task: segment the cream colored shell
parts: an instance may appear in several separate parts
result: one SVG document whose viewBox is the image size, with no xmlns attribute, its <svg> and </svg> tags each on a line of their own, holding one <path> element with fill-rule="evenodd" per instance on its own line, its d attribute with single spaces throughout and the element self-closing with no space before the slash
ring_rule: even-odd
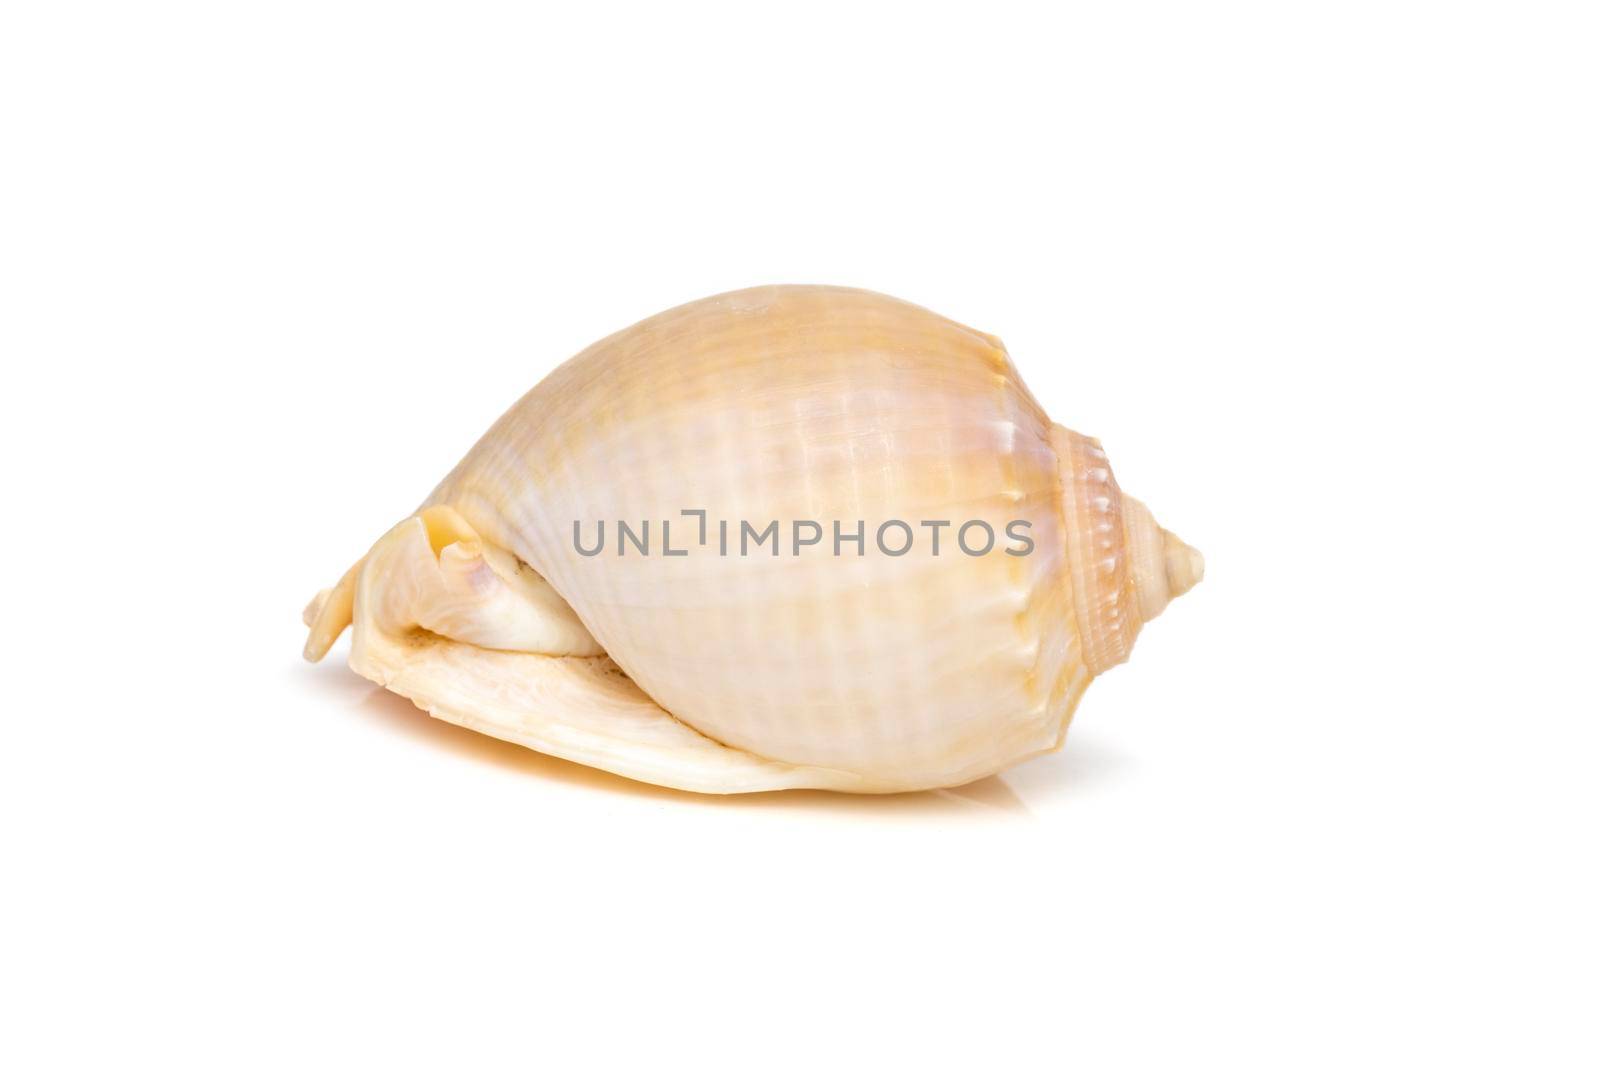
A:
<svg viewBox="0 0 1600 1067">
<path fill-rule="evenodd" d="M 1053 425 L 1022 383 L 999 340 L 895 299 L 853 289 L 784 285 L 725 294 L 665 312 L 597 343 L 556 370 L 503 416 L 414 513 L 308 609 L 308 657 L 318 658 L 353 618 L 352 667 L 441 717 L 557 755 L 651 782 L 712 793 L 802 787 L 882 792 L 962 784 L 1058 746 L 1090 677 L 1125 658 L 1140 625 L 1200 578 L 1200 557 L 1120 493 L 1097 443 Z M 991 551 L 971 556 L 955 542 L 959 528 L 976 519 L 1002 535 Z M 887 520 L 902 520 L 913 533 L 909 552 L 888 556 L 874 535 Z M 741 552 L 741 521 L 760 531 L 777 519 L 780 551 Z M 651 530 L 651 553 L 616 544 L 616 521 Z M 795 550 L 794 523 L 816 523 L 824 542 Z M 588 549 L 602 525 L 609 538 L 598 556 L 576 550 L 574 527 Z M 1007 529 L 1024 531 L 1032 551 L 1008 554 Z M 731 550 L 720 552 L 721 520 L 731 523 Z M 666 524 L 678 555 L 665 555 Z"/>
</svg>

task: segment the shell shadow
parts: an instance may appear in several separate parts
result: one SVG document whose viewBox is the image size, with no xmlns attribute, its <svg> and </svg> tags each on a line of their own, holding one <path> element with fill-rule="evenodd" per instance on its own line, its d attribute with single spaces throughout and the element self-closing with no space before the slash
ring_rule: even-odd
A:
<svg viewBox="0 0 1600 1067">
<path fill-rule="evenodd" d="M 341 668 L 297 666 L 301 677 L 374 725 L 457 757 L 567 785 L 653 801 L 693 806 L 807 810 L 845 815 L 926 817 L 931 816 L 1032 819 L 1033 812 L 1001 774 L 953 788 L 901 794 L 864 795 L 808 790 L 722 795 L 690 793 L 641 782 L 545 754 L 433 718 L 410 701 Z M 1041 796 L 1097 778 L 1120 761 L 1069 744 L 1067 752 L 1045 759 L 1055 766 L 1028 774 L 1030 794 Z"/>
</svg>

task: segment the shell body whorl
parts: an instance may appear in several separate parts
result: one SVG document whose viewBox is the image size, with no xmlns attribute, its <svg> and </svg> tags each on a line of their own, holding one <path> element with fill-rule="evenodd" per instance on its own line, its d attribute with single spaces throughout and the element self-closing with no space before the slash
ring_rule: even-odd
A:
<svg viewBox="0 0 1600 1067">
<path fill-rule="evenodd" d="M 1021 381 L 999 340 L 904 302 L 860 290 L 781 285 L 727 294 L 668 311 L 602 340 L 558 368 L 507 412 L 423 504 L 458 515 L 473 535 L 522 561 L 561 598 L 626 677 L 675 720 L 717 744 L 777 764 L 831 774 L 826 787 L 884 791 L 954 785 L 1059 745 L 1074 707 L 1092 676 L 1124 658 L 1141 622 L 1190 578 L 1183 553 L 1155 544 L 1143 505 L 1123 499 L 1095 442 L 1053 425 Z M 404 672 L 401 652 L 372 673 Z M 624 541 L 618 523 L 646 536 Z"/>
</svg>

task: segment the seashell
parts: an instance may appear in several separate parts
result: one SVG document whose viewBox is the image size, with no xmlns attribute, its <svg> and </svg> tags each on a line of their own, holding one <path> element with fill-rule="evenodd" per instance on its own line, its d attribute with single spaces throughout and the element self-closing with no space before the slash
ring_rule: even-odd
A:
<svg viewBox="0 0 1600 1067">
<path fill-rule="evenodd" d="M 1000 340 L 891 297 L 842 287 L 774 286 L 720 295 L 664 312 L 600 341 L 561 366 L 508 410 L 424 502 L 307 608 L 307 657 L 315 662 L 353 621 L 350 667 L 443 719 L 557 756 L 663 786 L 717 793 L 799 788 L 887 792 L 959 785 L 1058 747 L 1090 679 L 1126 659 L 1140 628 L 1201 578 L 1203 559 L 1120 490 L 1098 442 L 1052 423 L 1022 382 Z"/>
</svg>

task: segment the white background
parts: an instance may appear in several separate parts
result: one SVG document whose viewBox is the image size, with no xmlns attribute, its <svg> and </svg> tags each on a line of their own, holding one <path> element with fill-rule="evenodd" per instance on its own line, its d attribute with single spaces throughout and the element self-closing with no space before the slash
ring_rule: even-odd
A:
<svg viewBox="0 0 1600 1067">
<path fill-rule="evenodd" d="M 1110 1064 L 1596 1063 L 1597 1042 L 1595 361 L 1600 355 L 1600 42 L 1591 5 L 1536 3 L 1132 3 L 1096 5 L 11 4 L 0 22 L 0 318 L 6 526 L 0 1057 L 11 1063 L 973 1062 Z M 1103 439 L 1122 484 L 1207 555 L 1207 580 L 1145 632 L 1131 662 L 1093 685 L 1064 750 L 960 791 L 887 799 L 804 794 L 710 800 L 637 785 L 446 727 L 346 671 L 344 642 L 316 668 L 299 661 L 301 605 L 413 506 L 503 409 L 564 357 L 645 315 L 709 293 L 781 280 L 882 289 L 1004 337 L 1031 389 L 1059 422 Z"/>
</svg>

